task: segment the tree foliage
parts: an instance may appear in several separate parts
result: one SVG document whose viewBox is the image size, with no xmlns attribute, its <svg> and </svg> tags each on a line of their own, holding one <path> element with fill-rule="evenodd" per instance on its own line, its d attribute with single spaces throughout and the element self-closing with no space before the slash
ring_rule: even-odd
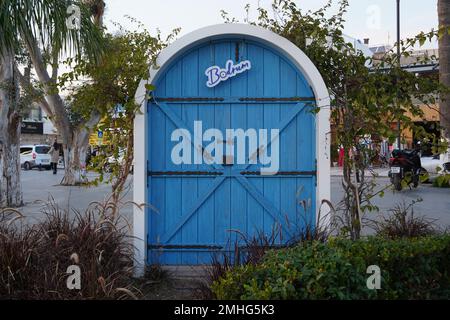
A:
<svg viewBox="0 0 450 320">
<path fill-rule="evenodd" d="M 101 115 L 101 120 L 96 129 L 103 132 L 107 145 L 99 151 L 91 161 L 90 168 L 99 174 L 98 178 L 92 181 L 93 185 L 103 182 L 112 183 L 113 197 L 118 200 L 133 166 L 133 127 L 135 115 L 140 112 L 140 106 L 135 99 L 135 94 L 141 81 L 149 79 L 149 65 L 155 65 L 157 55 L 180 30 L 176 29 L 164 40 L 159 32 L 155 37 L 151 35 L 142 24 L 131 18 L 132 22 L 137 23 L 139 31 L 128 31 L 118 24 L 118 34 L 105 34 L 107 55 L 98 63 L 93 63 L 80 56 L 66 61 L 74 69 L 60 77 L 60 85 L 72 89 L 68 100 L 71 105 L 71 109 L 76 112 L 78 118 L 89 117 L 93 110 L 97 110 Z M 152 89 L 151 85 L 147 87 L 148 91 Z M 106 165 L 110 172 L 105 172 Z"/>
<path fill-rule="evenodd" d="M 42 47 L 45 51 L 52 48 L 57 49 L 56 55 L 83 52 L 86 56 L 95 57 L 101 52 L 101 35 L 100 31 L 92 22 L 90 8 L 81 1 L 57 0 L 50 1 L 46 0 L 1 0 L 0 6 L 0 48 L 4 49 L 6 48 L 17 50 L 29 39 L 33 39 L 38 46 Z M 66 23 L 68 17 L 67 10 L 70 4 L 76 5 L 80 8 L 81 16 L 79 29 L 69 29 Z"/>
</svg>

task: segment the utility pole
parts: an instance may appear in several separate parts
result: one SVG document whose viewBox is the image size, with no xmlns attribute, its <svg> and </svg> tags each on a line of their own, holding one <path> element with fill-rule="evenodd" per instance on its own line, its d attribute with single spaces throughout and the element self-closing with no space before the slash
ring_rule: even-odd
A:
<svg viewBox="0 0 450 320">
<path fill-rule="evenodd" d="M 397 0 L 397 51 L 398 63 L 398 67 L 401 68 L 401 64 L 400 57 L 401 53 L 400 46 L 400 0 Z M 397 119 L 397 135 L 398 133 L 397 142 L 397 147 L 400 151 L 402 149 L 401 146 L 401 126 L 400 119 Z M 398 86 L 401 78 L 397 78 L 397 92 L 398 90 Z M 400 106 L 397 98 L 397 106 L 400 110 Z M 399 99 L 399 95 L 398 93 L 398 97 Z"/>
</svg>

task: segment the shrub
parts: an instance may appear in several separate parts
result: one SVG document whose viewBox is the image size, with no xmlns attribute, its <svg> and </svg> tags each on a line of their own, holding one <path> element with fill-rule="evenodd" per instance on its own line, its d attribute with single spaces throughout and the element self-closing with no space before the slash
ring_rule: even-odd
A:
<svg viewBox="0 0 450 320">
<path fill-rule="evenodd" d="M 450 174 L 444 174 L 440 175 L 434 180 L 433 185 L 434 187 L 443 188 L 450 188 Z"/>
<path fill-rule="evenodd" d="M 415 215 L 413 207 L 418 201 L 414 201 L 408 206 L 405 204 L 399 205 L 390 211 L 390 215 L 386 216 L 381 216 L 378 221 L 372 220 L 372 227 L 375 231 L 377 236 L 390 239 L 405 238 L 414 238 L 435 235 L 437 235 L 439 231 L 435 225 L 435 221 L 422 216 Z"/>
<path fill-rule="evenodd" d="M 234 247 L 231 250 L 223 252 L 217 252 L 212 254 L 211 265 L 205 266 L 206 281 L 201 284 L 196 294 L 197 298 L 205 300 L 217 298 L 211 290 L 211 285 L 229 272 L 233 272 L 234 269 L 244 265 L 257 265 L 264 257 L 266 252 L 274 248 L 281 248 L 281 246 L 276 243 L 280 241 L 281 233 L 281 227 L 278 225 L 274 225 L 270 234 L 259 231 L 254 235 L 250 237 L 236 231 L 241 238 L 242 244 L 241 246 L 238 241 L 234 243 Z"/>
<path fill-rule="evenodd" d="M 135 297 L 134 289 L 130 286 L 132 273 L 133 259 L 133 247 L 127 232 L 127 224 L 119 219 L 111 218 L 109 213 L 112 209 L 112 204 L 92 204 L 89 209 L 82 213 L 73 212 L 74 217 L 70 218 L 69 213 L 61 210 L 51 201 L 44 210 L 45 217 L 42 221 L 35 224 L 27 224 L 23 216 L 15 210 L 5 210 L 0 212 L 0 299 L 29 299 L 33 300 L 64 299 L 113 299 Z M 68 278 L 67 269 L 69 265 L 77 265 L 81 270 L 81 290 L 69 290 L 66 283 Z"/>
<path fill-rule="evenodd" d="M 325 243 L 334 230 L 335 222 L 331 220 L 331 227 L 327 226 L 326 220 L 335 212 L 332 203 L 324 199 L 317 218 L 317 222 L 308 215 L 308 206 L 307 201 L 302 200 L 297 203 L 301 210 L 297 217 L 296 222 L 288 222 L 288 228 L 291 233 L 291 238 L 287 242 L 283 240 L 282 228 L 280 224 L 275 224 L 270 233 L 265 233 L 261 231 L 257 231 L 253 236 L 248 236 L 236 230 L 229 230 L 237 233 L 240 237 L 240 242 L 234 243 L 234 248 L 226 252 L 217 253 L 213 254 L 211 266 L 205 266 L 206 276 L 206 282 L 202 284 L 196 296 L 201 299 L 212 299 L 217 297 L 211 289 L 212 284 L 222 278 L 228 273 L 233 273 L 235 268 L 250 265 L 254 266 L 259 264 L 264 258 L 267 252 L 271 250 L 278 250 L 299 245 L 307 245 L 316 241 Z M 330 212 L 322 216 L 323 205 L 328 207 Z"/>
<path fill-rule="evenodd" d="M 450 236 L 391 240 L 372 237 L 365 240 L 354 241 L 341 239 L 333 239 L 326 243 L 317 242 L 288 249 L 268 252 L 262 263 L 258 265 L 247 265 L 234 269 L 212 285 L 212 290 L 218 299 L 369 299 L 424 299 L 437 298 L 448 299 L 450 295 Z M 373 264 L 381 268 L 381 290 L 368 290 L 367 285 L 367 268 Z"/>
</svg>

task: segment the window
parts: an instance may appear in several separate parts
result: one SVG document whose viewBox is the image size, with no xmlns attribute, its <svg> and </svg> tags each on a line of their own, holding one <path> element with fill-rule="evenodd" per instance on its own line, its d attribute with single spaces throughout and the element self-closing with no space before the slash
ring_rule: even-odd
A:
<svg viewBox="0 0 450 320">
<path fill-rule="evenodd" d="M 45 146 L 39 146 L 37 147 L 36 148 L 36 153 L 41 154 L 47 154 L 49 152 L 50 148 L 51 147 Z"/>
<path fill-rule="evenodd" d="M 24 116 L 24 120 L 27 121 L 42 121 L 42 112 L 40 107 L 36 106 L 31 106 Z"/>
<path fill-rule="evenodd" d="M 30 147 L 21 147 L 20 150 L 20 154 L 23 155 L 28 154 L 32 152 L 32 148 Z"/>
</svg>

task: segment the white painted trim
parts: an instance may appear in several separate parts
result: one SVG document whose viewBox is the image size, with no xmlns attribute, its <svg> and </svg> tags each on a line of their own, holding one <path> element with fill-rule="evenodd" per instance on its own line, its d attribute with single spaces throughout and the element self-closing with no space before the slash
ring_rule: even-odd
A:
<svg viewBox="0 0 450 320">
<path fill-rule="evenodd" d="M 156 61 L 159 68 L 150 68 L 150 78 L 152 83 L 156 83 L 159 76 L 163 74 L 172 61 L 185 52 L 201 43 L 226 37 L 238 37 L 256 41 L 271 47 L 288 59 L 301 71 L 312 88 L 316 98 L 316 102 L 320 110 L 316 117 L 316 147 L 318 176 L 317 181 L 316 207 L 319 211 L 323 199 L 330 200 L 330 97 L 324 82 L 318 70 L 308 57 L 296 46 L 288 40 L 264 28 L 246 24 L 220 24 L 202 28 L 184 36 L 163 50 Z M 147 136 L 145 115 L 146 101 L 142 105 L 144 115 L 137 115 L 135 123 L 135 157 L 136 161 L 134 189 L 134 201 L 141 203 L 146 201 L 146 175 L 145 160 L 146 148 L 145 137 Z M 146 229 L 145 220 L 142 220 L 141 213 L 135 210 L 134 217 L 138 218 L 134 223 L 135 235 L 145 239 Z M 137 248 L 136 257 L 145 257 L 145 245 Z M 136 96 L 145 96 L 145 88 L 142 83 Z"/>
<path fill-rule="evenodd" d="M 135 101 L 140 107 L 141 114 L 137 115 L 134 122 L 134 164 L 133 187 L 133 201 L 139 205 L 147 203 L 147 161 L 146 157 L 147 153 L 147 119 L 146 115 L 147 109 L 147 101 L 146 97 L 147 93 L 145 87 L 146 81 L 142 80 L 135 95 Z M 135 274 L 138 276 L 143 276 L 145 270 L 147 238 L 147 226 L 146 207 L 139 208 L 135 206 L 133 209 L 133 232 L 134 238 L 133 240 L 135 251 L 134 257 L 136 262 Z"/>
</svg>

